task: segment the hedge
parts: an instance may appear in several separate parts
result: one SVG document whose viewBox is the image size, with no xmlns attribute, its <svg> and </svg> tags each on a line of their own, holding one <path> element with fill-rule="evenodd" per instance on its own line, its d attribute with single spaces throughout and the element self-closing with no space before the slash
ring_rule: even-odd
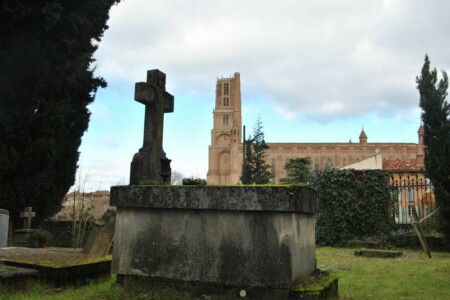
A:
<svg viewBox="0 0 450 300">
<path fill-rule="evenodd" d="M 316 243 L 319 245 L 340 245 L 351 239 L 363 239 L 369 237 L 388 235 L 392 230 L 394 226 L 394 221 L 389 215 L 391 199 L 389 184 L 389 172 L 378 170 L 367 170 L 363 171 L 353 170 L 346 170 L 329 169 L 316 172 L 312 177 L 312 186 L 319 192 L 319 212 L 316 219 Z"/>
</svg>

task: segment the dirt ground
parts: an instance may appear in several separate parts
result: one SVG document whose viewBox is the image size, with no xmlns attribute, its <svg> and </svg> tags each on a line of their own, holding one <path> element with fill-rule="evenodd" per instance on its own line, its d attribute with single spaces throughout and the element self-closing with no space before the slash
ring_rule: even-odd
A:
<svg viewBox="0 0 450 300">
<path fill-rule="evenodd" d="M 0 248 L 0 261 L 4 260 L 20 262 L 30 264 L 35 264 L 56 267 L 75 265 L 85 263 L 93 258 L 87 255 L 81 253 L 80 249 L 49 248 L 31 248 L 12 247 L 8 248 Z"/>
</svg>

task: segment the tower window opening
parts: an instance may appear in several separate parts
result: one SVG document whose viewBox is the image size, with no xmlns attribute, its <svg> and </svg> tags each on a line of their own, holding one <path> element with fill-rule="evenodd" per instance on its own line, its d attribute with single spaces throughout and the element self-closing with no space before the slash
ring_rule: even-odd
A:
<svg viewBox="0 0 450 300">
<path fill-rule="evenodd" d="M 223 115 L 223 123 L 224 125 L 228 125 L 229 119 L 229 115 Z"/>
<path fill-rule="evenodd" d="M 224 97 L 224 102 L 223 100 L 224 106 L 228 107 L 229 105 L 229 98 L 228 97 Z"/>
<path fill-rule="evenodd" d="M 229 84 L 228 83 L 224 83 L 224 95 L 228 95 L 229 93 Z"/>
</svg>

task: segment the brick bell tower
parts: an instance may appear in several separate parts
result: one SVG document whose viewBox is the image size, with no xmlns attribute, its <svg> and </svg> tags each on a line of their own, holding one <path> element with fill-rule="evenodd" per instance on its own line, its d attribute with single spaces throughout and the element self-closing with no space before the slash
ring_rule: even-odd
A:
<svg viewBox="0 0 450 300">
<path fill-rule="evenodd" d="M 238 147 L 242 148 L 241 141 L 241 130 L 242 126 L 241 115 L 241 102 L 240 75 L 237 71 L 233 77 L 217 79 L 216 89 L 215 106 L 213 113 L 213 128 L 211 131 L 211 144 L 209 147 L 209 163 L 207 177 L 207 181 L 209 185 L 222 185 L 237 184 L 239 180 L 235 178 L 236 170 L 240 170 L 239 159 L 237 159 L 238 153 Z"/>
</svg>

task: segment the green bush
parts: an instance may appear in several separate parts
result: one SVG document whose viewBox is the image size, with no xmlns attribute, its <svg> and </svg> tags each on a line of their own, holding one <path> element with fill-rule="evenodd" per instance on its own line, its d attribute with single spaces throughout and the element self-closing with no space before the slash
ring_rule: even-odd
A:
<svg viewBox="0 0 450 300">
<path fill-rule="evenodd" d="M 393 219 L 389 215 L 391 199 L 390 194 L 390 189 L 388 184 L 389 176 L 389 172 L 378 170 L 367 170 L 365 171 L 329 169 L 317 172 L 312 176 L 312 186 L 317 189 L 319 196 L 319 210 L 316 221 L 316 243 L 320 245 L 339 245 L 350 239 L 360 239 L 377 236 L 389 235 L 394 225 Z"/>
<path fill-rule="evenodd" d="M 189 178 L 183 178 L 182 183 L 182 185 L 207 185 L 207 181 L 204 179 L 191 177 Z"/>
</svg>

